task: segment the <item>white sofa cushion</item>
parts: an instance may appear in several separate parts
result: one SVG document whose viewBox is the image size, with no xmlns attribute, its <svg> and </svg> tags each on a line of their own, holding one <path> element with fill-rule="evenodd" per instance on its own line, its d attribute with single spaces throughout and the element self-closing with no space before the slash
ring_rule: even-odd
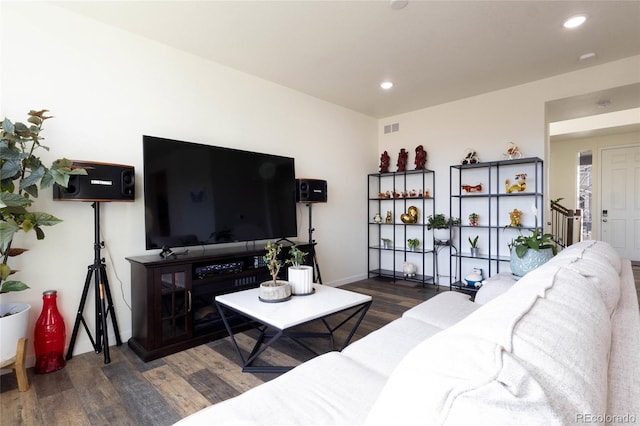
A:
<svg viewBox="0 0 640 426">
<path fill-rule="evenodd" d="M 611 336 L 610 316 L 596 289 L 581 274 L 557 264 L 528 273 L 509 292 L 497 298 L 455 325 L 419 345 L 404 358 L 391 376 L 367 419 L 367 424 L 388 424 L 401 417 L 401 424 L 430 424 L 491 423 L 518 424 L 534 422 L 538 424 L 575 423 L 577 413 L 604 413 L 606 408 L 607 369 Z"/>
<path fill-rule="evenodd" d="M 438 328 L 443 329 L 447 328 L 465 318 L 471 313 L 478 309 L 480 306 L 472 302 L 469 295 L 453 291 L 445 291 L 410 309 L 405 312 L 402 317 L 416 319 L 430 324 Z"/>
<path fill-rule="evenodd" d="M 357 362 L 361 363 L 387 378 L 407 353 L 417 345 L 442 330 L 432 325 L 412 318 L 399 318 L 381 328 L 370 333 L 364 338 L 356 341 L 345 348 L 341 353 Z"/>
<path fill-rule="evenodd" d="M 233 398 L 203 409 L 182 420 L 176 424 L 229 426 L 252 425 L 299 425 L 303 426 L 320 425 L 352 425 L 359 424 L 369 411 L 384 384 L 386 378 L 344 356 L 338 352 L 330 352 L 305 362 L 289 372 Z"/>
</svg>

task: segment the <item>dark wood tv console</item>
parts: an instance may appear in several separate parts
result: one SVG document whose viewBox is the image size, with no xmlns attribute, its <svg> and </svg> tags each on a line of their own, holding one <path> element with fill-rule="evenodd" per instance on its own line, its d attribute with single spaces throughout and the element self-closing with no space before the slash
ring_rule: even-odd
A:
<svg viewBox="0 0 640 426">
<path fill-rule="evenodd" d="M 256 287 L 263 281 L 270 279 L 270 275 L 262 259 L 265 253 L 265 243 L 251 243 L 247 246 L 204 249 L 196 247 L 189 248 L 188 253 L 164 259 L 159 254 L 127 257 L 131 265 L 132 337 L 127 341 L 132 350 L 145 362 L 227 336 L 227 332 L 213 301 L 215 295 Z M 311 252 L 312 244 L 295 242 L 302 251 Z M 234 320 L 234 327 L 240 329 L 248 325 L 239 317 Z M 283 242 L 282 255 L 287 256 L 291 242 Z M 286 279 L 286 268 L 282 267 L 280 277 Z M 305 259 L 307 264 L 312 265 L 312 259 L 310 255 Z"/>
</svg>

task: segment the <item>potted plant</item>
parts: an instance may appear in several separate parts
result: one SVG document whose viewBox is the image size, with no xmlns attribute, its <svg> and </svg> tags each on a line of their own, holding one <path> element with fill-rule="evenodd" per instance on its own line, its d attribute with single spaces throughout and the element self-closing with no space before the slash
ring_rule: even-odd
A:
<svg viewBox="0 0 640 426">
<path fill-rule="evenodd" d="M 392 240 L 388 238 L 381 238 L 381 240 L 383 244 L 383 248 L 385 249 L 389 249 L 391 248 Z"/>
<path fill-rule="evenodd" d="M 411 238 L 407 240 L 407 244 L 411 251 L 416 251 L 420 243 L 419 239 L 415 238 Z"/>
<path fill-rule="evenodd" d="M 543 233 L 537 226 L 537 208 L 533 206 L 534 214 L 536 218 L 536 223 L 535 227 L 528 236 L 523 235 L 520 227 L 518 227 L 519 235 L 508 244 L 510 251 L 510 266 L 513 274 L 517 277 L 522 277 L 528 272 L 536 268 L 549 260 L 557 254 L 557 248 L 553 241 L 553 235 L 549 233 Z"/>
<path fill-rule="evenodd" d="M 29 288 L 24 282 L 10 278 L 16 271 L 9 266 L 10 258 L 23 253 L 27 250 L 12 247 L 15 234 L 20 231 L 34 231 L 38 240 L 44 239 L 45 235 L 41 227 L 54 225 L 62 221 L 51 214 L 29 210 L 41 189 L 46 189 L 56 183 L 64 187 L 68 185 L 69 175 L 78 174 L 86 174 L 85 170 L 72 168 L 72 161 L 65 159 L 54 161 L 50 167 L 45 166 L 37 155 L 39 149 L 50 150 L 42 142 L 41 133 L 44 121 L 52 117 L 46 115 L 47 110 L 33 111 L 28 112 L 28 125 L 20 122 L 13 122 L 6 118 L 0 123 L 0 270 L 0 293 L 19 291 Z M 0 354 L 0 366 L 6 359 L 7 353 L 9 358 L 14 357 L 18 339 L 26 336 L 29 304 L 0 304 L 0 331 L 2 352 Z"/>
<path fill-rule="evenodd" d="M 297 295 L 307 295 L 313 293 L 313 270 L 312 266 L 302 264 L 308 253 L 302 251 L 294 245 L 289 248 L 290 261 L 291 265 L 288 268 L 288 281 L 291 287 L 292 294 Z"/>
<path fill-rule="evenodd" d="M 434 229 L 434 238 L 439 241 L 446 241 L 450 239 L 449 230 L 451 226 L 460 225 L 460 218 L 455 218 L 447 217 L 443 214 L 439 213 L 434 215 L 429 215 L 427 219 L 427 229 L 429 230 Z"/>
<path fill-rule="evenodd" d="M 478 252 L 478 240 L 479 236 L 477 234 L 473 239 L 469 236 L 468 240 L 470 244 L 470 248 L 471 256 L 473 257 L 477 257 L 479 253 Z"/>
<path fill-rule="evenodd" d="M 282 244 L 268 241 L 265 248 L 266 253 L 263 258 L 266 264 L 272 279 L 261 283 L 260 285 L 259 296 L 260 300 L 267 302 L 279 302 L 287 300 L 291 297 L 291 288 L 288 282 L 283 280 L 278 280 L 278 275 L 284 263 L 289 263 L 289 259 L 283 263 L 280 259 L 280 255 L 282 248 Z"/>
</svg>

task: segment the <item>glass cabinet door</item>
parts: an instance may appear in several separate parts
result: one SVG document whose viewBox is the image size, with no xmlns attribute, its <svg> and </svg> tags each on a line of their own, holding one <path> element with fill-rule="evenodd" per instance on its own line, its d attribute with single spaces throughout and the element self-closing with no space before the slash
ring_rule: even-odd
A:
<svg viewBox="0 0 640 426">
<path fill-rule="evenodd" d="M 157 306 L 158 311 L 156 317 L 160 323 L 158 329 L 160 342 L 165 343 L 182 340 L 189 337 L 191 333 L 191 285 L 190 278 L 185 269 L 167 268 L 156 271 L 156 277 L 155 282 L 161 286 L 161 291 L 157 293 L 161 297 Z"/>
</svg>

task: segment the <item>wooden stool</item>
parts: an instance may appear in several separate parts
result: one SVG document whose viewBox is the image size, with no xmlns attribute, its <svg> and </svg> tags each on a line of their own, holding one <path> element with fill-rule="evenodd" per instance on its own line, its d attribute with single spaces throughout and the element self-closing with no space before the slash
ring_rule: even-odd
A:
<svg viewBox="0 0 640 426">
<path fill-rule="evenodd" d="M 4 369 L 11 369 L 15 370 L 18 386 L 18 390 L 21 392 L 27 391 L 29 387 L 28 379 L 26 371 L 25 360 L 26 358 L 27 338 L 22 338 L 18 341 L 15 361 L 12 363 L 2 367 Z"/>
</svg>

